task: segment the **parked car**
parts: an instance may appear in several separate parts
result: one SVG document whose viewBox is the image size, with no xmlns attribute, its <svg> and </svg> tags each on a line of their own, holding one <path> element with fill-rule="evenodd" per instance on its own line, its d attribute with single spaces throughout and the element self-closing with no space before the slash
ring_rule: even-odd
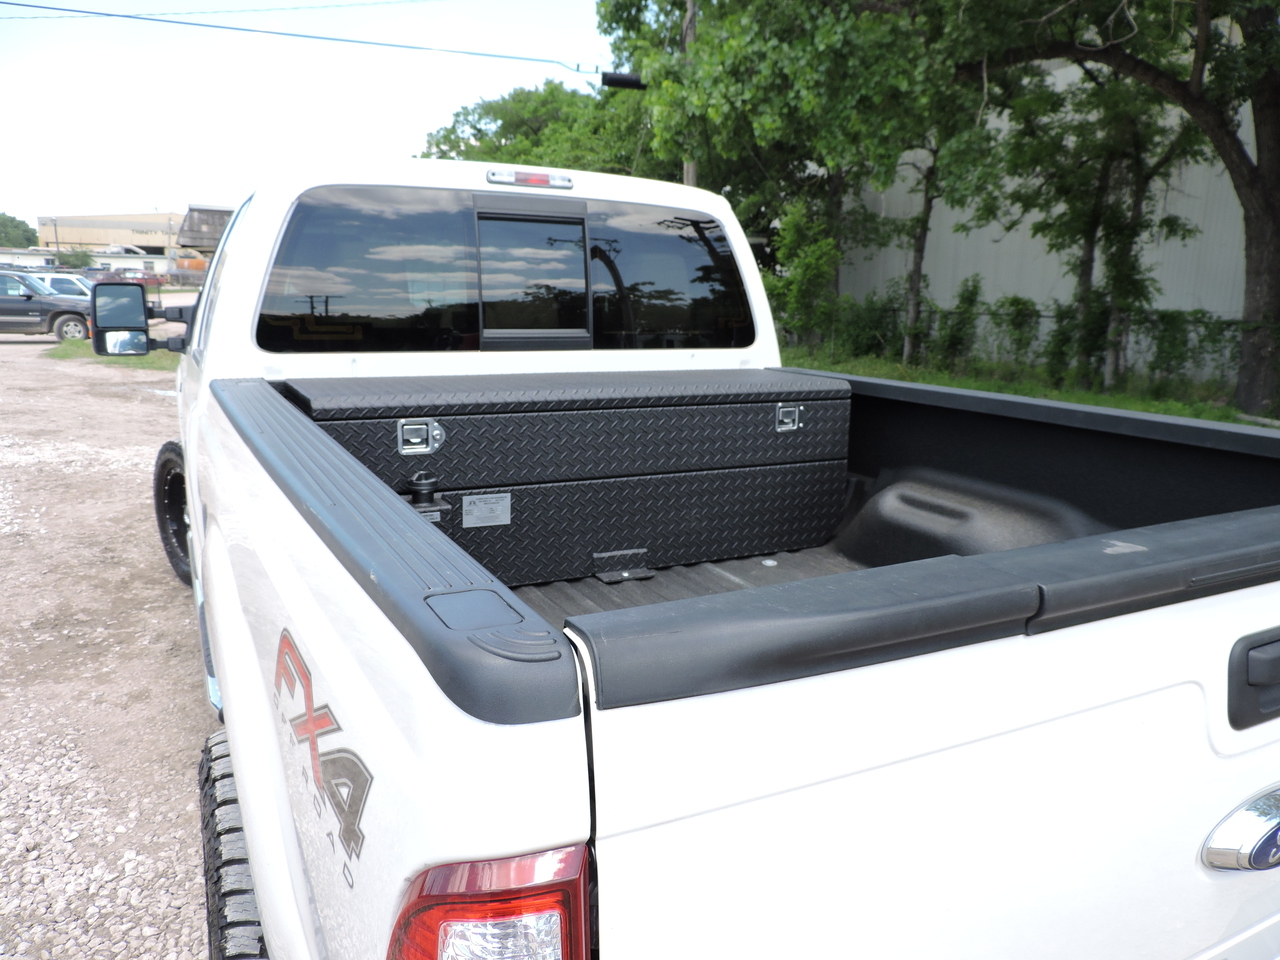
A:
<svg viewBox="0 0 1280 960">
<path fill-rule="evenodd" d="M 0 332 L 9 333 L 38 334 L 54 333 L 59 340 L 84 339 L 90 335 L 89 300 L 87 296 L 63 296 L 33 274 L 2 272 L 0 276 Z"/>
<path fill-rule="evenodd" d="M 83 276 L 67 273 L 41 273 L 29 275 L 35 277 L 61 295 L 74 296 L 89 296 L 92 291 L 93 282 Z"/>
</svg>

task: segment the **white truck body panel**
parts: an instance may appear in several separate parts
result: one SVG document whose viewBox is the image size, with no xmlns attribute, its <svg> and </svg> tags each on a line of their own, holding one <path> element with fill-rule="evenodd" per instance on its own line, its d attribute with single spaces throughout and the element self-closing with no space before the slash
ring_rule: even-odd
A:
<svg viewBox="0 0 1280 960">
<path fill-rule="evenodd" d="M 261 818 L 272 812 L 286 822 L 250 825 L 246 835 L 280 836 L 260 857 L 275 880 L 293 875 L 293 896 L 276 902 L 268 886 L 261 891 L 269 947 L 284 956 L 382 957 L 405 889 L 411 879 L 430 865 L 556 848 L 587 840 L 590 832 L 589 788 L 583 718 L 524 725 L 491 724 L 467 715 L 444 696 L 412 649 L 272 482 L 215 405 L 205 416 L 199 458 L 218 467 L 205 470 L 201 485 L 211 528 L 219 532 L 207 545 L 219 574 L 234 570 L 234 603 L 246 613 L 224 642 L 222 618 L 210 624 L 225 713 L 235 756 L 264 753 L 238 781 L 242 808 Z M 375 780 L 359 825 L 365 841 L 357 856 L 347 855 L 336 839 L 340 824 L 313 781 L 308 745 L 296 743 L 288 723 L 304 710 L 302 695 L 276 683 L 281 632 L 287 630 L 311 672 L 315 712 L 326 706 L 342 730 L 323 736 L 321 750 L 355 746 Z M 305 948 L 288 932 L 310 925 Z M 276 731 L 275 751 L 268 750 L 264 722 Z M 281 856 L 302 870 L 278 871 Z M 253 650 L 244 648 L 246 625 Z"/>
<path fill-rule="evenodd" d="M 234 752 L 234 766 L 250 800 L 243 813 L 247 824 L 246 839 L 256 874 L 255 887 L 265 927 L 270 931 L 272 954 L 283 960 L 318 956 L 313 919 L 307 897 L 308 885 L 289 805 L 289 792 L 278 746 L 260 732 L 276 722 L 267 697 L 241 696 L 226 730 Z M 215 526 L 206 535 L 207 550 L 202 566 L 210 632 L 218 639 L 212 650 L 218 678 L 228 689 L 252 691 L 259 682 L 257 656 L 235 584 L 235 576 L 224 538 Z"/>
<path fill-rule="evenodd" d="M 1280 733 L 1266 725 L 1236 732 L 1226 722 L 1225 662 L 1235 640 L 1272 624 L 1280 587 L 1268 585 L 1026 637 L 1013 637 L 828 675 L 696 698 L 592 712 L 598 859 L 602 890 L 600 938 L 608 957 L 773 957 L 781 940 L 813 952 L 853 956 L 1013 958 L 1037 957 L 1180 958 L 1264 923 L 1255 936 L 1272 943 L 1271 920 L 1280 910 L 1280 876 L 1209 870 L 1198 859 L 1206 835 L 1226 813 L 1280 776 Z"/>
</svg>

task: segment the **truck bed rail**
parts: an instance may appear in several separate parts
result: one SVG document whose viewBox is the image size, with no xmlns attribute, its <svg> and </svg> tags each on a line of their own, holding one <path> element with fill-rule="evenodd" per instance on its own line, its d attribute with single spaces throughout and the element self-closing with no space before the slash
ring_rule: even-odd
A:
<svg viewBox="0 0 1280 960">
<path fill-rule="evenodd" d="M 445 535 L 421 519 L 407 503 L 263 379 L 214 380 L 210 389 L 234 428 L 270 476 L 322 540 L 413 647 L 445 694 L 460 708 L 484 721 L 512 724 L 576 717 L 580 710 L 577 673 L 567 639 Z"/>
</svg>

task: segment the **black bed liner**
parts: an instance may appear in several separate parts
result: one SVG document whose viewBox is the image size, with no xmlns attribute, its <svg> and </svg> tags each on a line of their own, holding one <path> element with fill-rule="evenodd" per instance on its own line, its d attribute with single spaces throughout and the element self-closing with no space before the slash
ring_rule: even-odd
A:
<svg viewBox="0 0 1280 960">
<path fill-rule="evenodd" d="M 1073 504 L 1115 530 L 1072 540 L 963 557 L 940 556 L 862 570 L 827 547 L 669 568 L 648 579 L 609 585 L 587 578 L 511 590 L 445 533 L 428 522 L 300 408 L 300 390 L 259 380 L 214 382 L 214 395 L 251 450 L 317 533 L 411 643 L 445 693 L 467 712 L 495 722 L 522 723 L 572 716 L 578 711 L 577 677 L 560 624 L 565 623 L 590 646 L 601 708 L 668 700 L 825 673 L 999 637 L 1050 630 L 1280 579 L 1280 432 L 837 375 L 800 373 L 795 382 L 849 396 L 849 467 L 866 478 L 917 468 L 942 470 Z M 353 380 L 309 392 L 312 416 L 421 414 L 420 393 L 408 407 L 390 380 L 360 400 Z M 698 373 L 696 387 L 678 388 L 683 374 L 647 375 L 653 382 L 626 385 L 637 407 L 706 403 L 708 381 Z M 754 390 L 773 404 L 789 372 L 729 371 L 712 379 L 741 385 L 718 395 L 725 404 L 740 402 Z M 506 377 L 507 394 L 487 400 L 495 409 L 536 402 L 549 381 Z M 544 400 L 587 411 L 596 400 L 570 390 Z M 496 613 L 517 618 L 523 637 L 494 622 Z M 586 392 L 617 390 L 604 375 Z M 481 397 L 483 378 L 465 378 Z"/>
<path fill-rule="evenodd" d="M 1216 517 L 1194 519 L 1058 543 L 969 557 L 939 557 L 759 588 L 742 594 L 706 596 L 567 618 L 566 625 L 591 649 L 599 707 L 610 708 L 675 699 L 810 676 L 1016 634 L 1033 634 L 1280 579 L 1280 506 Z"/>
<path fill-rule="evenodd" d="M 819 547 L 759 556 L 676 566 L 653 571 L 650 577 L 608 583 L 594 577 L 518 587 L 514 593 L 549 621 L 558 624 L 570 617 L 732 592 L 848 572 L 863 567 L 828 545 Z"/>
</svg>

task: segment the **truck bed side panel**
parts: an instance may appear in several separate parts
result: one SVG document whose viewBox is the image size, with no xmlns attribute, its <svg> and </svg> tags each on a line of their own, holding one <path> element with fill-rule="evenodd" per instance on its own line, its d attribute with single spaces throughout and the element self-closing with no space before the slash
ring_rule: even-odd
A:
<svg viewBox="0 0 1280 960">
<path fill-rule="evenodd" d="M 718 694 L 592 712 L 602 955 L 614 960 L 645 956 L 767 958 L 785 941 L 800 955 L 948 957 L 1018 960 L 1028 957 L 1166 958 L 1190 956 L 1267 919 L 1280 904 L 1280 873 L 1215 872 L 1199 863 L 1200 847 L 1216 824 L 1239 804 L 1280 780 L 1280 722 L 1234 731 L 1227 719 L 1227 661 L 1238 637 L 1276 626 L 1280 586 L 1269 584 L 1034 635 L 994 640 L 897 661 Z"/>
<path fill-rule="evenodd" d="M 289 813 L 277 830 L 297 838 L 306 889 L 292 891 L 298 904 L 308 904 L 317 956 L 381 960 L 408 880 L 431 864 L 503 856 L 584 841 L 591 831 L 583 716 L 537 723 L 501 724 L 477 719 L 450 701 L 399 628 L 321 538 L 314 524 L 279 488 L 220 408 L 215 408 L 200 461 L 219 464 L 201 483 L 209 520 L 225 536 L 237 596 L 253 639 L 252 670 L 244 671 L 244 652 L 236 649 L 237 667 L 220 674 L 228 726 L 243 736 L 268 736 L 284 772 L 289 804 L 282 808 L 272 779 L 240 781 L 245 807 Z M 216 617 L 210 628 L 216 663 L 223 657 Z M 254 725 L 265 711 L 271 717 L 269 731 Z"/>
<path fill-rule="evenodd" d="M 518 724 L 568 718 L 579 714 L 577 673 L 565 637 L 515 597 L 506 586 L 400 499 L 353 457 L 262 380 L 214 381 L 211 392 L 260 467 L 324 544 L 413 647 L 439 687 L 464 710 L 489 722 Z M 451 617 L 443 613 L 445 606 L 460 612 Z"/>
<path fill-rule="evenodd" d="M 853 391 L 850 445 L 850 469 L 869 477 L 905 468 L 935 468 L 1062 499 L 1112 528 L 1123 529 L 1272 505 L 1280 501 L 1280 433 L 1271 429 L 931 386 L 845 376 Z"/>
</svg>

